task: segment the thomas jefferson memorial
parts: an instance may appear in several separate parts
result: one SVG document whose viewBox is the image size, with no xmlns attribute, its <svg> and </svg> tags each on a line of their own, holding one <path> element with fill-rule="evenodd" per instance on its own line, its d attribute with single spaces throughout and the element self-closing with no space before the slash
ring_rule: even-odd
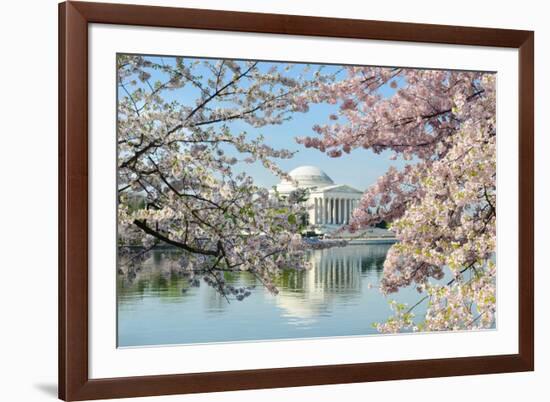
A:
<svg viewBox="0 0 550 402">
<path fill-rule="evenodd" d="M 288 194 L 298 188 L 309 189 L 309 197 L 307 201 L 308 213 L 307 222 L 310 226 L 329 229 L 334 229 L 345 224 L 349 223 L 353 210 L 357 207 L 358 202 L 362 195 L 362 192 L 350 186 L 343 184 L 335 184 L 331 178 L 319 168 L 312 166 L 301 166 L 289 172 L 289 175 L 293 180 L 283 180 L 276 187 L 277 191 L 282 195 Z"/>
</svg>

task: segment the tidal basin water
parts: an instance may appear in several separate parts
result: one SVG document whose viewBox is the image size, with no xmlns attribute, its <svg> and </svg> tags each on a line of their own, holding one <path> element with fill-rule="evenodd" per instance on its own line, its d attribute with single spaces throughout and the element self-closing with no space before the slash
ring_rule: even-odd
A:
<svg viewBox="0 0 550 402">
<path fill-rule="evenodd" d="M 383 263 L 390 245 L 349 245 L 345 247 L 313 251 L 309 256 L 313 267 L 306 271 L 287 270 L 276 282 L 280 293 L 276 295 L 269 294 L 249 273 L 227 275 L 227 281 L 244 286 L 255 285 L 251 296 L 241 301 L 228 301 L 202 282 L 199 288 L 188 286 L 186 279 L 179 274 L 170 257 L 173 252 L 165 250 L 156 251 L 143 265 L 136 277 L 131 279 L 119 273 L 117 282 L 118 296 L 118 347 L 157 345 L 325 337 L 365 335 L 378 333 L 371 324 L 385 321 L 391 313 L 388 304 L 390 298 L 413 305 L 422 296 L 413 288 L 405 289 L 388 297 L 383 296 L 377 287 L 382 275 Z"/>
</svg>

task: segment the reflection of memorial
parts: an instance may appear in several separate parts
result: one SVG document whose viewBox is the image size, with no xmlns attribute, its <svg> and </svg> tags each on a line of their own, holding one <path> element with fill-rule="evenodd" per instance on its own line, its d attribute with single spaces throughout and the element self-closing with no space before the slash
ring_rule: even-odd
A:
<svg viewBox="0 0 550 402">
<path fill-rule="evenodd" d="M 306 325 L 317 317 L 330 314 L 335 305 L 358 304 L 362 299 L 367 283 L 377 283 L 381 276 L 385 257 L 390 245 L 366 245 L 362 244 L 310 251 L 309 255 L 310 269 L 302 271 L 287 269 L 275 281 L 279 294 L 272 297 L 251 274 L 246 272 L 228 273 L 225 276 L 226 281 L 237 286 L 255 286 L 253 293 L 261 298 L 266 297 L 283 311 L 282 315 L 289 318 L 297 324 Z M 220 315 L 232 307 L 246 310 L 255 301 L 246 299 L 242 302 L 229 304 L 225 298 L 210 287 L 203 284 L 198 288 L 190 287 L 179 266 L 180 253 L 156 250 L 134 270 L 119 272 L 117 284 L 119 299 L 119 306 L 131 305 L 137 300 L 146 298 L 153 294 L 162 302 L 186 303 L 186 305 L 200 305 L 201 314 L 205 316 Z"/>
<path fill-rule="evenodd" d="M 313 251 L 310 256 L 311 269 L 304 271 L 287 271 L 280 279 L 277 284 L 281 293 L 275 297 L 275 303 L 290 315 L 299 318 L 313 318 L 330 309 L 332 302 L 335 298 L 347 299 L 351 302 L 361 296 L 364 278 L 374 274 L 378 278 L 382 275 L 383 263 L 389 246 L 385 245 L 373 246 L 366 246 L 351 246 Z"/>
</svg>

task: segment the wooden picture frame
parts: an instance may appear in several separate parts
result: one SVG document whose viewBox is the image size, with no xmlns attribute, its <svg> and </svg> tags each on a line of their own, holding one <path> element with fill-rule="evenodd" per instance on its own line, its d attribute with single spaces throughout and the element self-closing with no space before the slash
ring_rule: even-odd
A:
<svg viewBox="0 0 550 402">
<path fill-rule="evenodd" d="M 81 400 L 284 387 L 510 372 L 534 370 L 534 61 L 534 32 L 528 31 L 342 19 L 130 5 L 75 2 L 66 2 L 59 5 L 59 398 L 66 400 Z M 500 47 L 519 49 L 519 100 L 519 262 L 519 354 L 507 355 L 301 367 L 101 379 L 90 379 L 88 373 L 88 66 L 88 26 L 93 23 L 197 29 L 364 39 Z"/>
</svg>

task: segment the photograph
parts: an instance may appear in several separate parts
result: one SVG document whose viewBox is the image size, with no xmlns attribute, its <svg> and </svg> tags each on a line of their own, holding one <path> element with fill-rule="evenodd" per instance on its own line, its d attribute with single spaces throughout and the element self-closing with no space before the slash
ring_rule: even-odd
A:
<svg viewBox="0 0 550 402">
<path fill-rule="evenodd" d="M 191 56 L 117 53 L 116 57 L 117 97 L 117 347 L 128 347 L 262 341 L 460 331 L 484 331 L 497 329 L 496 260 L 496 72 L 430 69 L 404 66 L 343 65 Z"/>
<path fill-rule="evenodd" d="M 1 28 L 5 71 L 2 172 L 4 218 L 1 356 L 3 400 L 11 402 L 73 401 L 284 402 L 389 402 L 542 401 L 550 378 L 550 348 L 545 340 L 550 332 L 548 248 L 550 134 L 550 73 L 550 26 L 543 2 L 530 0 L 509 8 L 496 1 L 461 3 L 451 9 L 434 0 L 379 2 L 297 0 L 139 0 L 34 0 L 8 3 Z"/>
</svg>

